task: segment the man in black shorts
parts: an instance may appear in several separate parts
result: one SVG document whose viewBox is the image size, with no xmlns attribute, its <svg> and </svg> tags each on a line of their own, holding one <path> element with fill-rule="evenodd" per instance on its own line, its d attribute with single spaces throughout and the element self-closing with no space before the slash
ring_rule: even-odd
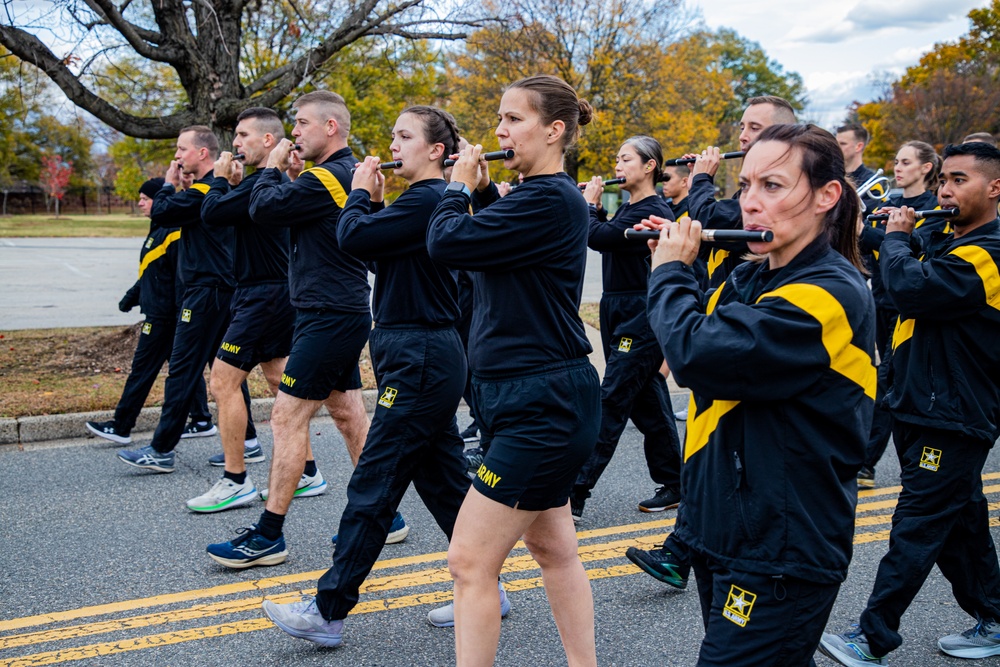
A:
<svg viewBox="0 0 1000 667">
<path fill-rule="evenodd" d="M 117 458 L 129 465 L 162 473 L 174 472 L 174 449 L 185 432 L 185 421 L 194 396 L 196 383 L 201 381 L 205 365 L 211 362 L 227 322 L 235 280 L 233 274 L 233 231 L 227 228 L 213 228 L 202 224 L 200 210 L 211 183 L 213 164 L 218 154 L 218 140 L 207 126 L 191 126 L 180 131 L 175 158 L 166 174 L 166 183 L 154 197 L 151 219 L 153 227 L 182 228 L 178 274 L 185 287 L 173 343 L 160 420 L 150 445 L 136 450 L 120 450 Z M 178 191 L 185 177 L 194 178 L 189 188 Z M 256 438 L 248 418 L 247 439 Z M 243 396 L 249 413 L 249 394 Z"/>
<path fill-rule="evenodd" d="M 235 261 L 237 288 L 233 296 L 230 322 L 212 368 L 211 385 L 218 406 L 225 467 L 223 477 L 206 493 L 188 501 L 188 508 L 196 512 L 216 512 L 255 502 L 259 492 L 247 475 L 244 457 L 243 434 L 247 416 L 240 388 L 252 369 L 259 364 L 275 395 L 290 350 L 294 312 L 290 302 L 287 276 L 289 235 L 287 228 L 257 225 L 251 220 L 249 212 L 250 194 L 271 152 L 284 135 L 284 127 L 277 113 L 270 109 L 257 107 L 245 110 L 238 116 L 233 147 L 247 165 L 257 167 L 255 172 L 244 178 L 243 164 L 233 159 L 233 154 L 225 151 L 214 164 L 214 179 L 201 207 L 202 222 L 210 227 L 235 227 Z M 304 492 L 316 496 L 325 490 L 325 483 L 318 474 Z"/>
<path fill-rule="evenodd" d="M 351 117 L 342 97 L 329 91 L 317 91 L 301 96 L 293 105 L 297 112 L 293 135 L 298 147 L 293 153 L 293 144 L 285 139 L 274 149 L 253 188 L 250 201 L 250 215 L 257 224 L 291 227 L 289 278 L 291 301 L 296 310 L 294 339 L 272 413 L 274 448 L 266 507 L 258 522 L 228 542 L 209 545 L 208 552 L 215 561 L 235 569 L 282 563 L 287 556 L 282 529 L 289 506 L 303 475 L 316 474 L 315 463 L 308 465 L 309 420 L 324 402 L 345 440 L 352 461 L 356 466 L 370 423 L 363 404 L 358 363 L 371 327 L 371 319 L 366 265 L 340 250 L 336 237 L 337 222 L 349 190 L 356 159 L 347 145 Z M 304 161 L 313 161 L 316 166 L 302 171 Z M 293 181 L 282 183 L 283 170 Z"/>
</svg>

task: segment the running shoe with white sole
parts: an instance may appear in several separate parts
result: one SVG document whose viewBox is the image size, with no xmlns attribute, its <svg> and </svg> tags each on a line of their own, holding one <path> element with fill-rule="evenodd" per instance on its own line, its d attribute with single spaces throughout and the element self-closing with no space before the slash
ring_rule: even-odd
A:
<svg viewBox="0 0 1000 667">
<path fill-rule="evenodd" d="M 238 529 L 237 536 L 228 542 L 211 544 L 207 547 L 207 552 L 212 559 L 225 566 L 234 569 L 244 569 L 256 566 L 269 566 L 281 564 L 286 560 L 288 554 L 283 536 L 279 536 L 276 540 L 268 540 L 257 531 L 257 525 Z"/>
<path fill-rule="evenodd" d="M 174 451 L 163 453 L 154 450 L 150 444 L 146 446 L 135 450 L 119 450 L 117 456 L 122 462 L 135 467 L 151 470 L 161 473 L 171 473 L 174 471 L 175 459 L 175 455 Z"/>
<path fill-rule="evenodd" d="M 318 496 L 324 494 L 327 487 L 327 484 L 318 470 L 315 475 L 311 476 L 303 474 L 300 479 L 296 489 L 293 495 L 293 498 Z M 262 500 L 266 501 L 268 496 L 268 488 L 260 490 L 260 496 Z"/>
<path fill-rule="evenodd" d="M 981 620 L 975 627 L 958 634 L 949 635 L 940 639 L 938 645 L 941 651 L 954 657 L 975 659 L 1000 655 L 1000 624 L 992 620 Z"/>
<path fill-rule="evenodd" d="M 253 463 L 265 461 L 265 456 L 260 445 L 258 443 L 256 438 L 244 442 L 244 463 Z M 225 458 L 224 453 L 219 453 L 209 458 L 209 465 L 220 467 L 225 467 Z"/>
<path fill-rule="evenodd" d="M 819 647 L 821 652 L 830 658 L 847 667 L 867 667 L 871 665 L 888 665 L 887 657 L 877 657 L 872 655 L 867 638 L 859 626 L 855 623 L 852 630 L 841 634 L 823 633 Z"/>
<path fill-rule="evenodd" d="M 86 422 L 86 427 L 92 434 L 119 444 L 129 444 L 133 441 L 129 433 L 123 433 L 116 429 L 114 420 L 100 422 L 90 421 Z"/>
<path fill-rule="evenodd" d="M 410 529 L 406 523 L 401 513 L 397 511 L 395 515 L 388 534 L 385 541 L 385 545 L 396 544 L 404 541 L 408 534 Z M 338 539 L 338 535 L 334 534 L 331 538 L 331 542 L 336 546 Z"/>
<path fill-rule="evenodd" d="M 427 616 L 429 623 L 435 627 L 454 627 L 454 602 L 430 611 Z M 501 581 L 498 585 L 500 596 L 500 600 L 501 618 L 505 618 L 509 613 L 511 609 L 511 605 Z"/>
<path fill-rule="evenodd" d="M 343 620 L 326 621 L 318 611 L 313 596 L 304 596 L 301 601 L 284 604 L 278 604 L 268 600 L 263 600 L 262 607 L 267 617 L 280 629 L 291 636 L 311 641 L 325 647 L 336 647 L 342 645 Z"/>
<path fill-rule="evenodd" d="M 209 513 L 218 512 L 254 503 L 257 499 L 257 490 L 248 475 L 242 485 L 228 478 L 224 477 L 215 483 L 209 491 L 202 495 L 188 500 L 186 504 L 191 511 L 199 513 Z"/>
<path fill-rule="evenodd" d="M 210 422 L 199 422 L 191 420 L 185 428 L 180 437 L 183 439 L 203 437 L 208 437 L 218 434 L 217 426 Z"/>
</svg>

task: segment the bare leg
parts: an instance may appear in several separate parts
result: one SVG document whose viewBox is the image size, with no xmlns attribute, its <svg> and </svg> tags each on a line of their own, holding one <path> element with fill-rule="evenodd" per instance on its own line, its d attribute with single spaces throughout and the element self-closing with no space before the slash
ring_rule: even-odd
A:
<svg viewBox="0 0 1000 667">
<path fill-rule="evenodd" d="M 338 429 L 344 438 L 348 452 L 354 466 L 357 464 L 369 430 L 370 422 L 364 406 L 362 391 L 358 388 L 345 392 L 333 391 L 324 403 L 327 407 Z"/>
<path fill-rule="evenodd" d="M 246 409 L 240 385 L 247 377 L 249 373 L 220 359 L 216 359 L 212 366 L 210 379 L 212 393 L 216 400 L 218 408 L 218 424 L 221 434 L 226 471 L 237 474 L 245 472 L 246 468 L 244 460 L 244 438 L 247 427 L 247 418 Z"/>
<path fill-rule="evenodd" d="M 504 561 L 516 542 L 539 513 L 516 510 L 484 497 L 473 486 L 468 493 L 457 518 L 448 555 L 449 567 L 454 580 L 455 600 L 455 630 L 457 667 L 476 667 L 493 665 L 499 640 L 501 616 L 497 580 Z"/>
<path fill-rule="evenodd" d="M 597 667 L 592 590 L 584 568 L 578 556 L 578 544 L 569 504 L 541 512 L 524 534 L 524 541 L 533 557 L 540 565 L 545 589 L 560 635 L 570 667 Z"/>
<path fill-rule="evenodd" d="M 311 456 L 311 448 L 309 440 L 309 421 L 320 405 L 319 401 L 304 400 L 279 391 L 276 398 L 271 417 L 274 445 L 270 474 L 268 496 L 265 507 L 271 513 L 286 515 L 304 469 L 307 456 Z"/>
</svg>

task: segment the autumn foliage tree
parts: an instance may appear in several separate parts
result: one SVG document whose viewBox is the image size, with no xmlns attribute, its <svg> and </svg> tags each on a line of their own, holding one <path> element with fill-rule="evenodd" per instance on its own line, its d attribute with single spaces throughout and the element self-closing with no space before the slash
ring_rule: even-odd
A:
<svg viewBox="0 0 1000 667">
<path fill-rule="evenodd" d="M 969 11 L 970 31 L 954 42 L 938 44 L 921 58 L 918 64 L 907 69 L 903 76 L 889 84 L 886 91 L 880 98 L 854 107 L 849 115 L 862 122 L 873 136 L 866 158 L 873 164 L 884 166 L 890 164 L 898 147 L 906 141 L 916 139 L 928 142 L 940 150 L 948 143 L 960 142 L 967 134 L 979 131 L 1000 134 L 1000 7 L 1000 0 L 994 0 L 989 6 Z"/>
<path fill-rule="evenodd" d="M 73 165 L 71 161 L 65 161 L 59 155 L 47 155 L 42 158 L 41 165 L 40 182 L 47 195 L 55 203 L 55 215 L 58 219 L 60 212 L 60 204 L 68 188 L 73 171 Z"/>
</svg>

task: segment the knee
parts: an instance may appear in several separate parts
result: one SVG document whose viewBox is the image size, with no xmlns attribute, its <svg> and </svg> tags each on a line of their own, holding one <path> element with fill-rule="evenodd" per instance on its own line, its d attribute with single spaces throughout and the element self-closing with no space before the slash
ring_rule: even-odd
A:
<svg viewBox="0 0 1000 667">
<path fill-rule="evenodd" d="M 448 567 L 455 585 L 467 584 L 482 579 L 499 576 L 499 572 L 489 573 L 484 565 L 485 560 L 475 550 L 453 542 L 450 546 L 448 552 Z"/>
<path fill-rule="evenodd" d="M 365 410 L 363 400 L 359 392 L 352 392 L 346 393 L 339 397 L 327 401 L 327 407 L 332 418 L 337 422 L 351 422 L 366 418 L 367 414 Z"/>
<path fill-rule="evenodd" d="M 560 541 L 544 537 L 524 535 L 523 539 L 526 546 L 534 560 L 544 569 L 558 567 L 575 562 L 578 558 L 577 550 L 575 544 L 567 546 Z"/>
<path fill-rule="evenodd" d="M 273 406 L 270 420 L 273 431 L 283 431 L 293 428 L 295 421 L 294 416 L 295 412 L 282 398 L 285 394 L 279 394 Z"/>
</svg>

